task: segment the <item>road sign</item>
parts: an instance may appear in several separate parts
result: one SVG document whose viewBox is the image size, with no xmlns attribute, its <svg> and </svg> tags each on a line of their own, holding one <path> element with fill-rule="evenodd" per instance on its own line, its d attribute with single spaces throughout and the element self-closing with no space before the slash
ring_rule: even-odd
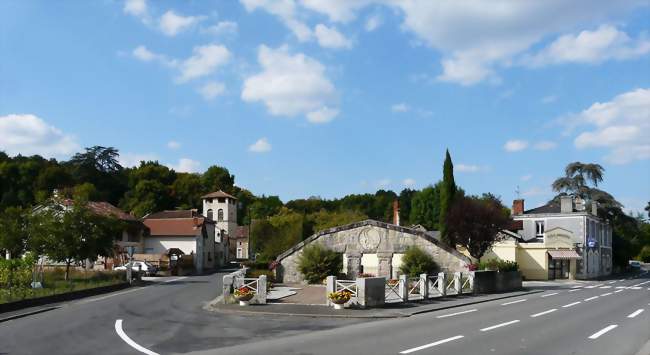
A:
<svg viewBox="0 0 650 355">
<path fill-rule="evenodd" d="M 587 242 L 587 246 L 590 248 L 592 248 L 596 247 L 597 243 L 597 241 L 593 238 L 589 238 Z"/>
</svg>

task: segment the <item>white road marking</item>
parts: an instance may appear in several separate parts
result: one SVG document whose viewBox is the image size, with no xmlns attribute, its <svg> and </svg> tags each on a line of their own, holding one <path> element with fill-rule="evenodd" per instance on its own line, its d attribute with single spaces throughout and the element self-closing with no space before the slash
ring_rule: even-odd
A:
<svg viewBox="0 0 650 355">
<path fill-rule="evenodd" d="M 562 306 L 563 308 L 567 308 L 581 303 L 581 301 L 576 301 L 578 302 L 575 302 Z"/>
<path fill-rule="evenodd" d="M 399 353 L 402 354 L 408 354 L 417 351 L 425 349 L 445 343 L 455 340 L 460 339 L 464 337 L 463 335 L 460 335 L 445 339 L 435 342 L 421 346 L 405 350 Z"/>
<path fill-rule="evenodd" d="M 636 285 L 633 286 L 640 286 L 645 284 L 650 283 L 650 281 L 646 281 L 641 283 L 640 283 Z"/>
<path fill-rule="evenodd" d="M 618 286 L 615 288 L 620 289 L 625 289 L 628 287 L 624 286 Z"/>
<path fill-rule="evenodd" d="M 601 330 L 589 336 L 589 339 L 596 339 L 602 335 L 613 329 L 617 327 L 619 325 L 609 325 Z"/>
<path fill-rule="evenodd" d="M 160 355 L 157 353 L 152 351 L 145 348 L 141 346 L 135 342 L 130 338 L 128 336 L 123 330 L 122 327 L 122 319 L 118 319 L 115 323 L 115 329 L 118 335 L 123 340 L 130 346 L 137 350 L 138 351 L 148 355 Z"/>
<path fill-rule="evenodd" d="M 527 301 L 527 299 L 522 299 L 514 301 L 513 301 L 501 304 L 502 306 L 511 305 L 509 304 L 514 304 L 522 302 Z"/>
<path fill-rule="evenodd" d="M 600 289 L 608 289 L 612 287 L 613 286 L 604 286 L 600 287 Z"/>
<path fill-rule="evenodd" d="M 576 289 L 581 288 L 583 287 L 579 285 L 577 286 L 570 287 L 573 289 Z"/>
<path fill-rule="evenodd" d="M 633 318 L 635 317 L 644 311 L 644 309 L 638 309 L 638 310 L 627 316 L 627 318 Z"/>
<path fill-rule="evenodd" d="M 483 332 L 498 328 L 519 322 L 519 320 L 515 320 L 511 321 L 502 323 L 496 325 L 481 329 L 479 330 Z"/>
<path fill-rule="evenodd" d="M 470 309 L 472 310 L 468 310 L 454 313 L 437 316 L 437 318 L 444 318 L 453 316 L 458 315 L 469 313 L 477 311 L 477 309 Z"/>
<path fill-rule="evenodd" d="M 593 296 L 595 297 L 591 297 L 584 300 L 585 301 L 589 301 L 597 298 L 600 296 Z"/>
<path fill-rule="evenodd" d="M 616 280 L 612 281 L 606 283 L 608 284 L 611 284 L 617 282 Z"/>
<path fill-rule="evenodd" d="M 603 297 L 606 296 L 613 294 L 610 292 L 606 293 L 603 294 L 599 296 Z"/>
<path fill-rule="evenodd" d="M 627 288 L 629 289 L 638 290 L 642 289 L 642 287 L 634 286 L 630 287 Z"/>
<path fill-rule="evenodd" d="M 556 293 L 546 294 L 541 296 L 542 298 L 551 296 L 559 294 L 557 293 L 559 292 L 554 292 Z"/>
<path fill-rule="evenodd" d="M 571 289 L 573 290 L 569 290 L 568 292 L 572 292 L 579 291 L 582 289 Z"/>
<path fill-rule="evenodd" d="M 602 284 L 596 284 L 598 285 L 594 285 L 585 287 L 586 288 L 590 288 L 588 289 L 599 287 L 604 285 Z"/>
<path fill-rule="evenodd" d="M 621 289 L 621 290 L 614 291 L 614 293 L 618 293 L 623 291 L 625 291 Z"/>
<path fill-rule="evenodd" d="M 534 314 L 529 317 L 536 317 L 551 313 L 556 311 L 558 309 L 552 309 L 550 310 L 549 310 L 535 314 Z"/>
</svg>

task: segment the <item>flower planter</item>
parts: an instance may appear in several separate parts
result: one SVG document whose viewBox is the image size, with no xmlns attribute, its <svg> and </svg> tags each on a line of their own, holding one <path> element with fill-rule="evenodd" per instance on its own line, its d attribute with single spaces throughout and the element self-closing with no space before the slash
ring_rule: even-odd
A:
<svg viewBox="0 0 650 355">
<path fill-rule="evenodd" d="M 246 306 L 250 305 L 250 300 L 254 297 L 255 293 L 250 290 L 246 288 L 241 288 L 234 291 L 234 298 L 238 301 L 240 306 Z"/>
<path fill-rule="evenodd" d="M 340 304 L 334 303 L 334 309 L 337 310 L 341 310 L 345 308 L 345 304 Z"/>
<path fill-rule="evenodd" d="M 250 304 L 250 302 L 249 301 L 239 300 L 239 305 L 242 306 L 249 306 Z"/>
</svg>

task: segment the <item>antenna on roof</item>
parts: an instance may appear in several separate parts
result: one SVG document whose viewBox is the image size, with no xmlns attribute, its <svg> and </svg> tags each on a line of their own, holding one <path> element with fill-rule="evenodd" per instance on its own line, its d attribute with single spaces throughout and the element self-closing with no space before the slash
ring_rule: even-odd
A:
<svg viewBox="0 0 650 355">
<path fill-rule="evenodd" d="M 517 198 L 518 199 L 520 199 L 521 198 L 520 189 L 519 185 L 517 185 L 515 191 Z"/>
</svg>

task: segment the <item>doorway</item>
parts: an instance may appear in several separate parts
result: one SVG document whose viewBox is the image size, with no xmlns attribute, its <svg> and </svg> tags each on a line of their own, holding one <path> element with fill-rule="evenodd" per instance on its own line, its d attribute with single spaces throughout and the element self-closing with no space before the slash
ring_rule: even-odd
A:
<svg viewBox="0 0 650 355">
<path fill-rule="evenodd" d="M 548 276 L 549 280 L 562 279 L 568 279 L 570 274 L 570 259 L 554 259 L 549 256 L 549 265 Z"/>
</svg>

